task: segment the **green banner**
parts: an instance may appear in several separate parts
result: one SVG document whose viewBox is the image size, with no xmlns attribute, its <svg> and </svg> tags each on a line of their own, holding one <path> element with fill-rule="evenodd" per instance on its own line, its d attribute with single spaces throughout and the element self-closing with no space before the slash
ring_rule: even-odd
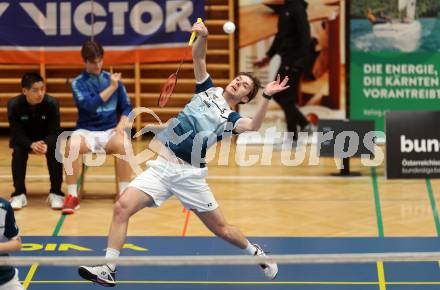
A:
<svg viewBox="0 0 440 290">
<path fill-rule="evenodd" d="M 438 16 L 439 3 L 428 0 L 410 0 L 390 1 L 387 6 L 374 5 L 374 0 L 367 5 L 365 1 L 356 0 L 352 2 L 350 26 L 350 115 L 352 119 L 369 120 L 374 120 L 376 124 L 376 130 L 384 130 L 384 116 L 386 111 L 405 110 L 440 110 L 440 20 Z"/>
</svg>

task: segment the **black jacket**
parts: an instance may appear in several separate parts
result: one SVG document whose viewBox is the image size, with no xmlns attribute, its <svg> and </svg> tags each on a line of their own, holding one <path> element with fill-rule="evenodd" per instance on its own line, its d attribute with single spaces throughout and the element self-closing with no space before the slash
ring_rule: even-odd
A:
<svg viewBox="0 0 440 290">
<path fill-rule="evenodd" d="M 277 53 L 281 56 L 283 64 L 288 64 L 299 68 L 303 68 L 306 60 L 310 51 L 311 42 L 310 25 L 308 21 L 307 10 L 307 3 L 302 0 L 286 0 L 284 5 L 279 10 L 278 31 L 273 42 L 271 47 L 267 53 L 267 56 L 271 58 Z"/>
<path fill-rule="evenodd" d="M 10 142 L 10 147 L 18 146 L 22 146 L 26 148 L 30 148 L 31 144 L 36 141 L 42 140 L 50 147 L 55 146 L 60 130 L 60 118 L 59 105 L 56 99 L 48 95 L 45 95 L 41 103 L 34 106 L 31 106 L 27 101 L 25 95 L 21 94 L 10 100 L 7 105 L 8 113 L 8 118 L 10 126 L 11 135 Z"/>
</svg>

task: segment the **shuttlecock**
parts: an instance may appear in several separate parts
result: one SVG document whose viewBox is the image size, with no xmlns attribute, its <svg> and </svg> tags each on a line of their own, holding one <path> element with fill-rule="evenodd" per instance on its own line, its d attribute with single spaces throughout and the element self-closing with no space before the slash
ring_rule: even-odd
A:
<svg viewBox="0 0 440 290">
<path fill-rule="evenodd" d="M 228 34 L 230 34 L 234 32 L 236 27 L 234 23 L 230 21 L 228 21 L 224 23 L 223 28 L 224 32 Z"/>
</svg>

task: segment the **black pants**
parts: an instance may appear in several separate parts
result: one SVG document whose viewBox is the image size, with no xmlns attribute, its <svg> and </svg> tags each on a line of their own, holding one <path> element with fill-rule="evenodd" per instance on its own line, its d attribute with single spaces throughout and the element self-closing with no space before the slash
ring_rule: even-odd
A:
<svg viewBox="0 0 440 290">
<path fill-rule="evenodd" d="M 25 185 L 25 180 L 28 157 L 30 150 L 21 146 L 14 146 L 12 156 L 12 168 L 13 182 L 15 190 L 11 196 L 14 196 L 27 193 Z M 46 158 L 50 179 L 51 184 L 50 193 L 53 193 L 62 196 L 64 195 L 61 190 L 63 178 L 62 164 L 57 161 L 55 157 L 55 146 L 47 149 Z"/>
<path fill-rule="evenodd" d="M 286 90 L 274 95 L 274 99 L 282 108 L 285 114 L 287 125 L 288 132 L 296 133 L 295 134 L 297 137 L 298 129 L 298 125 L 301 129 L 310 123 L 296 106 L 299 92 L 299 87 L 302 75 L 302 70 L 286 64 L 281 63 L 278 73 L 282 80 L 285 76 L 289 76 L 289 83 L 290 87 Z"/>
</svg>

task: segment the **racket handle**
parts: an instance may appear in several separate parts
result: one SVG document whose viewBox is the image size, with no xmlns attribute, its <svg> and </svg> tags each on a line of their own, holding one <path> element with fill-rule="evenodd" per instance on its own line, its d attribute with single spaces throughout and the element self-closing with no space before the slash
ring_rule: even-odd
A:
<svg viewBox="0 0 440 290">
<path fill-rule="evenodd" d="M 191 46 L 192 46 L 192 45 L 194 41 L 196 36 L 196 32 L 194 31 L 193 31 L 190 38 L 188 45 Z M 202 19 L 201 18 L 197 18 L 197 23 L 201 23 L 202 21 Z"/>
</svg>

